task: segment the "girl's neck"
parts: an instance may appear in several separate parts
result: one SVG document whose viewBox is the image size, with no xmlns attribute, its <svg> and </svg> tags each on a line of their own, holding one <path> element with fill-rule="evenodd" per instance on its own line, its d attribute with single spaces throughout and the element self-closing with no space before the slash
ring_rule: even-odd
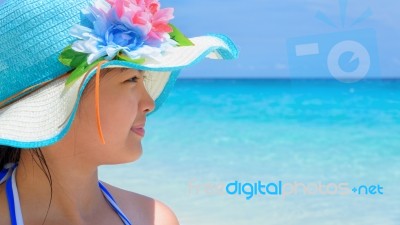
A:
<svg viewBox="0 0 400 225">
<path fill-rule="evenodd" d="M 98 177 L 97 166 L 90 166 L 79 160 L 79 157 L 52 158 L 46 157 L 47 168 L 44 164 L 41 164 L 38 158 L 27 151 L 23 151 L 16 172 L 16 179 L 21 205 L 21 209 L 25 221 L 37 221 L 41 223 L 45 217 L 48 209 L 47 222 L 53 219 L 60 221 L 69 221 L 74 224 L 85 224 L 85 221 L 91 221 L 106 209 L 110 209 L 98 185 Z M 51 199 L 50 208 L 48 207 Z"/>
</svg>

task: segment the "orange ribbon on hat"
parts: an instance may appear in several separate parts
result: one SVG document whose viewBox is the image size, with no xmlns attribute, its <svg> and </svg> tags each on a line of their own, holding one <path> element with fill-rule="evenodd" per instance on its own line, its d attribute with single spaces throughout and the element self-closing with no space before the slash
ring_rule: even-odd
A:
<svg viewBox="0 0 400 225">
<path fill-rule="evenodd" d="M 100 75 L 101 65 L 108 61 L 105 60 L 98 63 L 97 68 L 95 80 L 95 104 L 96 116 L 98 133 L 103 144 L 105 144 L 105 142 L 101 126 L 100 116 L 99 95 L 99 81 Z"/>
</svg>

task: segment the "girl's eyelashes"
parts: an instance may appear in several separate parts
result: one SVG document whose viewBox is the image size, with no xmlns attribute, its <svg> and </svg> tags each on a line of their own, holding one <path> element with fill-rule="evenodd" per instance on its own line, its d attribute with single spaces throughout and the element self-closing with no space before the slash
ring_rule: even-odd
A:
<svg viewBox="0 0 400 225">
<path fill-rule="evenodd" d="M 139 78 L 136 76 L 134 77 L 133 77 L 127 81 L 131 82 L 135 82 L 136 83 Z"/>
<path fill-rule="evenodd" d="M 127 82 L 132 82 L 136 83 L 140 78 L 141 77 L 136 76 L 134 77 L 133 77 L 127 80 Z M 143 80 L 146 81 L 147 80 L 147 76 L 145 75 L 143 75 Z"/>
</svg>

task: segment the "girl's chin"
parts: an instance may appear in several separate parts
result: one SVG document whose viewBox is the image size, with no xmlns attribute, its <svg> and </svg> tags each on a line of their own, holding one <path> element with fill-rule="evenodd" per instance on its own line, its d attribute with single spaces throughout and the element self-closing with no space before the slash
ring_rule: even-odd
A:
<svg viewBox="0 0 400 225">
<path fill-rule="evenodd" d="M 141 156 L 143 152 L 142 150 L 142 146 L 140 142 L 138 145 L 139 146 L 134 146 L 134 147 L 129 149 L 128 151 L 128 155 L 126 157 L 127 162 L 132 162 L 138 160 Z"/>
<path fill-rule="evenodd" d="M 132 144 L 132 142 L 131 142 L 124 147 L 124 148 L 113 151 L 116 153 L 111 157 L 113 157 L 112 162 L 108 164 L 120 164 L 129 163 L 133 162 L 137 160 L 141 157 L 142 153 L 142 147 L 141 143 L 136 141 L 136 143 Z"/>
</svg>

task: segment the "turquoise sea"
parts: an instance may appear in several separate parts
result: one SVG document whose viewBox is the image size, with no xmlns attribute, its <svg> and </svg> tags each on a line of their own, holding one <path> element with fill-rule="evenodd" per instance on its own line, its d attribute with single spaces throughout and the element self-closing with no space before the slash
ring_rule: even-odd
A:
<svg viewBox="0 0 400 225">
<path fill-rule="evenodd" d="M 335 80 L 193 80 L 179 79 L 168 98 L 159 111 L 148 118 L 143 145 L 144 152 L 141 158 L 133 163 L 114 166 L 104 166 L 100 168 L 100 178 L 122 188 L 156 198 L 167 204 L 176 214 L 182 225 L 305 225 L 400 225 L 400 80 L 367 80 L 347 85 Z M 234 181 L 246 183 L 285 184 L 284 195 L 258 194 L 247 200 L 245 194 L 228 194 L 225 189 L 226 185 Z M 249 193 L 251 189 L 249 185 L 243 190 Z"/>
</svg>

